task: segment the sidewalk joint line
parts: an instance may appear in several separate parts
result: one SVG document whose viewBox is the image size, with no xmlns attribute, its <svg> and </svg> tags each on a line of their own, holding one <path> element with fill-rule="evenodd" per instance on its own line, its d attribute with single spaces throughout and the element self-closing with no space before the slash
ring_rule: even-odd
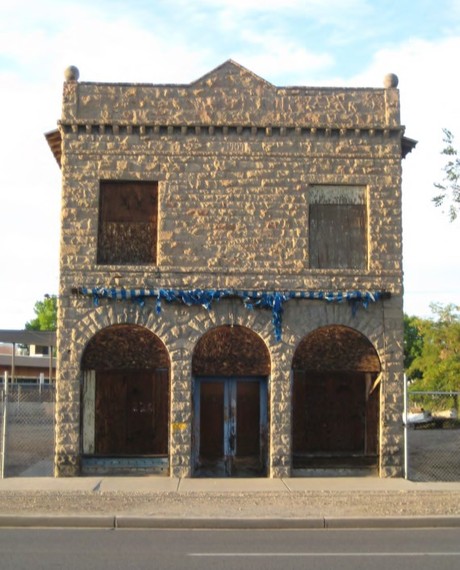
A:
<svg viewBox="0 0 460 570">
<path fill-rule="evenodd" d="M 100 490 L 103 480 L 101 480 L 103 479 L 99 480 L 97 484 L 96 484 L 92 490 L 94 492 L 100 492 Z"/>
<path fill-rule="evenodd" d="M 283 484 L 289 492 L 292 492 L 292 490 L 287 484 L 284 479 L 285 478 L 281 478 L 281 480 Z"/>
</svg>

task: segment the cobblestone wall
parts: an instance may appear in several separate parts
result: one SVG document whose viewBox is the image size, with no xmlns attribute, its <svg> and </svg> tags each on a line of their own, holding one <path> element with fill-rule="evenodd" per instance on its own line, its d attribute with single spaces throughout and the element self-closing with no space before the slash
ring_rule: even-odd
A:
<svg viewBox="0 0 460 570">
<path fill-rule="evenodd" d="M 171 354 L 171 397 L 170 474 L 188 477 L 191 473 L 191 358 L 196 341 L 213 325 L 235 322 L 256 331 L 266 343 L 273 361 L 270 382 L 270 476 L 284 476 L 290 473 L 290 383 L 292 356 L 299 341 L 310 331 L 325 324 L 346 324 L 364 333 L 376 347 L 382 366 L 380 461 L 382 476 L 401 476 L 402 341 L 401 128 L 399 121 L 399 96 L 396 88 L 376 89 L 277 88 L 230 61 L 196 82 L 186 86 L 118 85 L 66 81 L 61 122 L 63 184 L 58 354 L 56 474 L 73 475 L 79 472 L 81 357 L 87 341 L 102 328 L 116 323 L 137 323 L 157 334 Z M 353 316 L 349 306 L 302 300 L 290 301 L 284 310 L 282 342 L 275 342 L 269 311 L 247 311 L 240 302 L 221 301 L 209 312 L 200 307 L 166 305 L 158 316 L 151 301 L 142 308 L 123 302 L 104 301 L 95 309 L 91 299 L 72 295 L 71 289 L 82 286 L 152 287 L 194 289 L 230 288 L 257 290 L 383 290 L 391 293 L 391 300 L 381 301 Z M 97 265 L 99 186 L 101 180 L 159 181 L 158 261 L 156 266 Z M 369 261 L 367 270 L 309 270 L 308 253 L 308 186 L 319 184 L 366 186 L 367 192 Z"/>
</svg>

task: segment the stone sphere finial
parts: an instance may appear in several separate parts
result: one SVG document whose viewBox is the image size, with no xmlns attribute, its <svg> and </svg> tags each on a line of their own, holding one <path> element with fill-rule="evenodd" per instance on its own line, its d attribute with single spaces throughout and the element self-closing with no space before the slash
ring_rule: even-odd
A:
<svg viewBox="0 0 460 570">
<path fill-rule="evenodd" d="M 77 67 L 72 65 L 68 67 L 67 67 L 64 73 L 65 79 L 67 81 L 78 81 L 79 77 L 79 71 Z"/>
<path fill-rule="evenodd" d="M 391 88 L 395 88 L 398 86 L 399 80 L 397 76 L 393 73 L 388 73 L 384 78 L 384 87 L 388 89 Z"/>
</svg>

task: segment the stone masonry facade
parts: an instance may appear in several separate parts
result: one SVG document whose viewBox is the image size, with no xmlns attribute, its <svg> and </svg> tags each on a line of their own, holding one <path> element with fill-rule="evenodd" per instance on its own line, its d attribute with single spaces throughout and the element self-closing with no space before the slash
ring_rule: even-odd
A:
<svg viewBox="0 0 460 570">
<path fill-rule="evenodd" d="M 53 149 L 62 169 L 62 213 L 60 266 L 55 475 L 72 476 L 80 474 L 82 449 L 82 356 L 89 341 L 101 330 L 116 324 L 141 325 L 157 336 L 166 347 L 170 360 L 169 475 L 179 477 L 192 477 L 193 380 L 191 359 L 198 340 L 215 326 L 235 324 L 250 328 L 265 342 L 270 356 L 268 477 L 282 477 L 291 475 L 291 364 L 298 343 L 310 332 L 327 325 L 344 325 L 360 332 L 371 342 L 380 359 L 379 474 L 383 477 L 402 476 L 403 464 L 403 309 L 401 201 L 401 159 L 409 142 L 400 123 L 399 94 L 394 78 L 383 88 L 336 88 L 276 87 L 230 60 L 193 83 L 185 85 L 112 84 L 80 82 L 74 68 L 64 84 L 62 113 Z M 97 264 L 100 181 L 155 181 L 158 185 L 157 257 L 155 264 Z M 365 187 L 368 256 L 365 268 L 311 268 L 309 261 L 309 188 L 342 185 Z M 84 286 L 122 289 L 161 288 L 166 290 L 333 291 L 385 291 L 387 296 L 354 312 L 347 303 L 295 298 L 283 305 L 281 341 L 274 337 L 271 310 L 248 310 L 239 299 L 223 298 L 208 310 L 202 306 L 163 302 L 159 315 L 155 298 L 146 298 L 142 304 L 126 300 L 100 299 L 96 306 L 91 296 L 78 294 Z"/>
</svg>

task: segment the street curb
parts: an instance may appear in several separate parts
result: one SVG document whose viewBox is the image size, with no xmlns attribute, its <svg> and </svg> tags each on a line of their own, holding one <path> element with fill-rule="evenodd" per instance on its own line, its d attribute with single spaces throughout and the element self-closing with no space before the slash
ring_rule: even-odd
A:
<svg viewBox="0 0 460 570">
<path fill-rule="evenodd" d="M 323 517 L 302 519 L 270 518 L 170 518 L 154 518 L 130 516 L 118 516 L 116 519 L 117 528 L 143 528 L 198 529 L 267 529 L 325 529 Z"/>
<path fill-rule="evenodd" d="M 455 528 L 460 527 L 460 516 L 437 515 L 433 516 L 408 516 L 394 517 L 390 516 L 386 517 L 326 517 L 324 520 L 326 529 L 380 528 L 385 529 L 397 528 L 401 529 L 434 528 Z"/>
<path fill-rule="evenodd" d="M 116 517 L 112 515 L 0 515 L 0 528 L 12 528 L 16 527 L 27 528 L 27 527 L 34 528 L 116 528 Z"/>
<path fill-rule="evenodd" d="M 0 528 L 81 528 L 118 529 L 165 529 L 242 530 L 246 529 L 263 530 L 281 530 L 312 529 L 321 530 L 348 529 L 400 529 L 441 528 L 460 528 L 460 516 L 427 516 L 405 517 L 322 517 L 300 518 L 163 518 L 146 516 L 112 515 L 0 515 Z"/>
</svg>

